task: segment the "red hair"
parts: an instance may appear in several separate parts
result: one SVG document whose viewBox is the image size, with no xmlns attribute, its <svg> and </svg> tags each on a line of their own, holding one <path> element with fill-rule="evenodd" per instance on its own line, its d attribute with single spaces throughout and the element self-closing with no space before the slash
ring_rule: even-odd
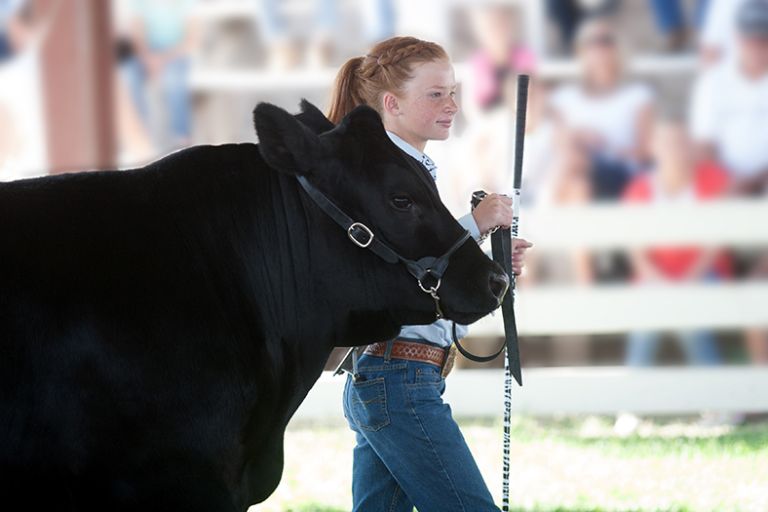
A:
<svg viewBox="0 0 768 512">
<path fill-rule="evenodd" d="M 413 66 L 416 64 L 441 60 L 449 60 L 447 53 L 440 45 L 412 37 L 394 37 L 376 44 L 366 56 L 353 58 L 347 61 L 338 72 L 334 86 L 328 118 L 336 124 L 354 108 L 360 105 L 368 105 L 381 113 L 381 97 L 385 91 L 396 93 L 403 89 L 405 85 L 412 77 Z"/>
</svg>

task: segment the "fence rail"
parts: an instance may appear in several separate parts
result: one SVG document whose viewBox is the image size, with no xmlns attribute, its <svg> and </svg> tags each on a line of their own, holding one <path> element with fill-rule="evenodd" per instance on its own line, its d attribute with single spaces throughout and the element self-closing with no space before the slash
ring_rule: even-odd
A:
<svg viewBox="0 0 768 512">
<path fill-rule="evenodd" d="M 594 287 L 566 287 L 544 286 L 518 290 L 515 308 L 519 333 L 525 335 L 606 334 L 640 330 L 673 330 L 697 328 L 722 329 L 737 329 L 749 327 L 768 327 L 768 283 L 744 282 L 727 284 L 650 285 L 646 286 L 621 285 Z M 503 324 L 500 314 L 486 317 L 469 327 L 471 336 L 503 335 Z"/>
<path fill-rule="evenodd" d="M 514 412 L 535 415 L 570 414 L 613 414 L 619 411 L 629 411 L 640 414 L 676 415 L 709 411 L 743 413 L 768 412 L 768 367 L 735 367 L 698 368 L 684 367 L 631 369 L 622 367 L 578 368 L 533 368 L 524 370 L 524 387 L 514 387 L 512 404 Z M 448 377 L 445 397 L 456 417 L 484 417 L 501 415 L 503 400 L 503 369 L 457 370 Z M 325 372 L 296 413 L 296 420 L 340 420 L 343 416 L 341 401 L 345 378 Z"/>
<path fill-rule="evenodd" d="M 736 245 L 741 246 L 768 246 L 768 226 L 764 223 L 768 216 L 768 200 L 762 199 L 734 199 L 685 204 L 651 206 L 645 205 L 607 204 L 523 210 L 521 214 L 522 222 L 521 229 L 523 234 L 535 239 L 537 247 L 560 249 L 583 247 L 597 249 L 637 247 L 670 244 L 678 245 L 693 244 L 704 246 Z"/>
</svg>

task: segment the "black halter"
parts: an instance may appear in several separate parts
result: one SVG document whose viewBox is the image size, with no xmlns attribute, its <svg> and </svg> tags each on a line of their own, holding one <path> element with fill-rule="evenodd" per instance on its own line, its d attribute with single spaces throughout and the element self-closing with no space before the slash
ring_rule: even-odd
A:
<svg viewBox="0 0 768 512">
<path fill-rule="evenodd" d="M 418 260 L 414 260 L 403 257 L 383 241 L 375 236 L 371 229 L 361 222 L 354 221 L 324 194 L 310 183 L 304 175 L 297 177 L 299 183 L 313 201 L 333 220 L 346 231 L 348 237 L 357 246 L 364 249 L 368 249 L 385 261 L 390 264 L 403 263 L 410 274 L 416 278 L 419 288 L 425 293 L 429 294 L 435 301 L 437 318 L 443 318 L 439 297 L 437 293 L 441 285 L 441 280 L 447 269 L 450 256 L 472 236 L 466 230 L 450 248 L 440 257 L 427 256 Z"/>
</svg>

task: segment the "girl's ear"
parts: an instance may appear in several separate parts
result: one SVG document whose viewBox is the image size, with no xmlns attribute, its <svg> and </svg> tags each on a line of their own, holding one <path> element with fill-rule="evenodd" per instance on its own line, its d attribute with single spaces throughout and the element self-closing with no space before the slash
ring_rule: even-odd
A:
<svg viewBox="0 0 768 512">
<path fill-rule="evenodd" d="M 400 115 L 400 109 L 399 100 L 396 95 L 390 92 L 385 92 L 382 96 L 382 102 L 383 112 L 391 116 L 396 116 Z"/>
</svg>

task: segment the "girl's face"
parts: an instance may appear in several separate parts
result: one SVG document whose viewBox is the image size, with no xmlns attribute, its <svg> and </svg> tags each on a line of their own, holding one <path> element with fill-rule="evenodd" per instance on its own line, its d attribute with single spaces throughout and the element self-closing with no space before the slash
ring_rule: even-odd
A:
<svg viewBox="0 0 768 512">
<path fill-rule="evenodd" d="M 403 89 L 396 94 L 386 92 L 383 99 L 384 124 L 387 130 L 392 131 L 422 152 L 428 140 L 446 140 L 449 136 L 453 119 L 459 108 L 455 100 L 456 84 L 453 67 L 449 61 L 439 60 L 415 65 L 412 71 L 412 79 L 406 83 Z"/>
</svg>

